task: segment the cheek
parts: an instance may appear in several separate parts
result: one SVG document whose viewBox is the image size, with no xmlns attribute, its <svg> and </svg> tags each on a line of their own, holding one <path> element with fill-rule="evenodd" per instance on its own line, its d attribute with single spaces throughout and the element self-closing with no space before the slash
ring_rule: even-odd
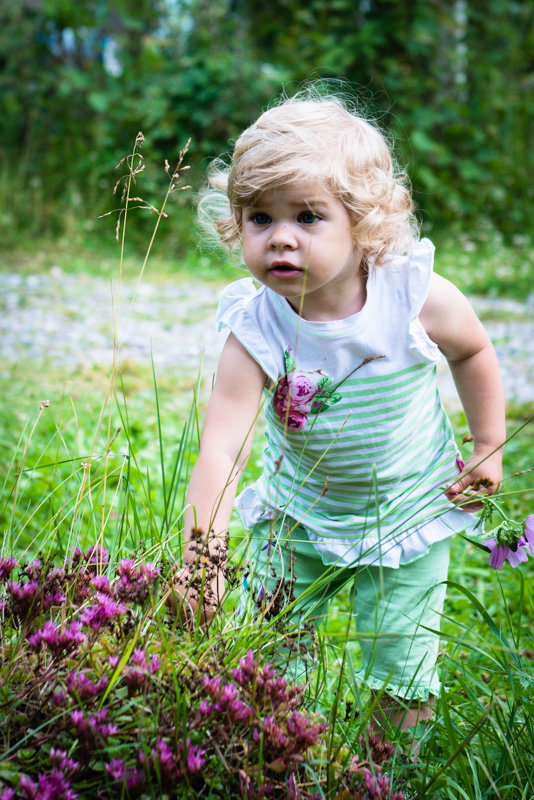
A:
<svg viewBox="0 0 534 800">
<path fill-rule="evenodd" d="M 259 254 L 259 250 L 257 242 L 253 240 L 249 237 L 245 236 L 242 240 L 242 254 L 245 264 L 252 266 L 257 261 Z"/>
</svg>

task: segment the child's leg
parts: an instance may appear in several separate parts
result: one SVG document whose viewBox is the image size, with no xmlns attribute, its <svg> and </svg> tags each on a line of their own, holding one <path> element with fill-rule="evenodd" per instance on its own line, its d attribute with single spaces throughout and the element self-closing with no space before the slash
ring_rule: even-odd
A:
<svg viewBox="0 0 534 800">
<path fill-rule="evenodd" d="M 403 730 L 408 730 L 416 725 L 420 722 L 430 719 L 433 713 L 434 700 L 434 696 L 430 695 L 426 701 L 418 700 L 409 700 L 384 694 L 380 698 L 378 704 L 378 708 L 375 712 L 371 721 L 372 726 L 377 730 L 383 730 L 385 723 Z"/>
<path fill-rule="evenodd" d="M 440 685 L 435 668 L 438 653 L 440 621 L 445 597 L 445 584 L 449 561 L 450 539 L 435 544 L 425 556 L 397 569 L 368 567 L 358 571 L 354 611 L 358 639 L 362 647 L 363 664 L 361 675 L 374 692 L 383 692 L 372 723 L 381 727 L 386 721 L 404 730 L 432 716 L 433 697 L 439 693 Z"/>
</svg>

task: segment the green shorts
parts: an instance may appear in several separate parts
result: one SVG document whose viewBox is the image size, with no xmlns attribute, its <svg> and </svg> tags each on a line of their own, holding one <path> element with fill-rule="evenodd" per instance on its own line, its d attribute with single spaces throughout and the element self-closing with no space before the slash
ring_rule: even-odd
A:
<svg viewBox="0 0 534 800">
<path fill-rule="evenodd" d="M 368 565 L 352 568 L 325 565 L 302 526 L 285 518 L 282 525 L 268 521 L 258 522 L 250 538 L 249 558 L 244 580 L 244 598 L 250 605 L 265 608 L 270 606 L 279 611 L 288 606 L 291 619 L 300 624 L 310 620 L 319 625 L 327 615 L 329 602 L 340 589 L 347 587 L 347 621 L 352 616 L 355 631 L 354 636 L 361 649 L 363 663 L 358 676 L 373 690 L 385 690 L 388 694 L 406 699 L 428 700 L 429 695 L 439 695 L 440 683 L 436 671 L 441 616 L 443 608 L 450 551 L 450 539 L 436 543 L 421 557 L 397 568 L 378 567 Z"/>
</svg>

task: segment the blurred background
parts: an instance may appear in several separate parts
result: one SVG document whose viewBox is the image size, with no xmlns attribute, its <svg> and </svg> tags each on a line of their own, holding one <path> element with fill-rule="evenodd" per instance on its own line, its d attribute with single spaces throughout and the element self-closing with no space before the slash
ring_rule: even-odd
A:
<svg viewBox="0 0 534 800">
<path fill-rule="evenodd" d="M 424 233 L 437 237 L 465 235 L 482 243 L 496 241 L 523 247 L 533 228 L 533 108 L 534 64 L 533 5 L 525 0 L 273 0 L 268 3 L 222 0 L 1 0 L 0 25 L 0 236 L 4 250 L 43 250 L 48 239 L 58 246 L 98 248 L 112 238 L 116 219 L 98 221 L 96 217 L 113 207 L 114 166 L 131 148 L 139 129 L 147 138 L 142 152 L 151 167 L 143 177 L 143 192 L 155 195 L 165 183 L 164 158 L 172 162 L 190 137 L 188 182 L 197 190 L 211 158 L 228 151 L 229 143 L 281 91 L 291 93 L 304 82 L 321 78 L 347 81 L 373 118 L 393 136 L 399 161 L 409 171 Z M 194 242 L 191 226 L 192 192 L 177 195 L 173 224 L 164 227 L 161 246 L 170 257 L 184 255 Z M 500 282 L 500 290 L 525 293 L 529 277 L 526 273 L 512 289 L 514 275 Z"/>
</svg>

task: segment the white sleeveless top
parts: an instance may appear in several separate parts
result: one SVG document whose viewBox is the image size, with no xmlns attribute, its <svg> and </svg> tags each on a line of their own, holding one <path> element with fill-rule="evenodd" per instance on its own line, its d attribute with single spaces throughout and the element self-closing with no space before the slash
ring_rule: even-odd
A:
<svg viewBox="0 0 534 800">
<path fill-rule="evenodd" d="M 423 238 L 408 256 L 390 258 L 384 265 L 372 270 L 368 279 L 366 302 L 360 312 L 344 319 L 325 322 L 302 320 L 285 299 L 264 286 L 257 290 L 249 277 L 231 284 L 224 291 L 217 314 L 217 327 L 227 326 L 262 368 L 269 380 L 265 398 L 266 438 L 262 476 L 238 496 L 236 504 L 245 527 L 250 530 L 261 519 L 290 517 L 300 522 L 325 563 L 348 565 L 376 563 L 393 568 L 423 555 L 431 544 L 473 527 L 477 518 L 453 506 L 444 495 L 444 487 L 457 473 L 456 460 L 458 453 L 447 418 L 440 403 L 436 382 L 436 364 L 442 356 L 436 344 L 429 339 L 418 317 L 427 295 L 433 265 L 434 245 Z"/>
</svg>

